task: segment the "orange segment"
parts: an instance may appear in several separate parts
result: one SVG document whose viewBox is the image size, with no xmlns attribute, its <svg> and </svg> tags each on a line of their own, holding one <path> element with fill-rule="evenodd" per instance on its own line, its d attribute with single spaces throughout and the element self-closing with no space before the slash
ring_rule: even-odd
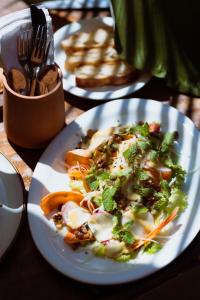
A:
<svg viewBox="0 0 200 300">
<path fill-rule="evenodd" d="M 72 166 L 78 163 L 83 164 L 90 164 L 91 151 L 86 149 L 87 150 L 81 149 L 73 149 L 75 150 L 71 150 L 66 153 L 65 160 L 67 164 L 68 165 Z"/>
<path fill-rule="evenodd" d="M 84 197 L 81 193 L 73 191 L 58 191 L 60 192 L 56 192 L 50 193 L 42 198 L 40 202 L 40 206 L 46 216 L 48 214 L 53 210 L 56 209 L 58 206 L 63 204 L 67 202 L 68 201 L 74 201 L 78 203 L 79 204 Z"/>
</svg>

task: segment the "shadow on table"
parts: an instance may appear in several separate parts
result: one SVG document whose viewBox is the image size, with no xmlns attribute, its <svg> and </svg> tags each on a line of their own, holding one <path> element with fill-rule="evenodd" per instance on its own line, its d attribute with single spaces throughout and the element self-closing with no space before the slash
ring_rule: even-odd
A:
<svg viewBox="0 0 200 300">
<path fill-rule="evenodd" d="M 27 149 L 19 146 L 15 144 L 10 141 L 9 142 L 15 151 L 22 159 L 31 169 L 31 170 L 35 170 L 34 169 L 37 163 L 45 149 L 46 148 L 36 149 Z"/>
<path fill-rule="evenodd" d="M 173 89 L 167 88 L 164 80 L 153 77 L 144 87 L 133 93 L 122 98 L 122 99 L 137 98 L 153 99 L 156 100 L 163 102 L 163 101 L 167 101 L 172 97 L 176 98 L 174 97 L 178 94 Z M 103 104 L 113 100 L 92 100 L 85 98 L 75 96 L 66 91 L 65 92 L 65 100 L 71 105 L 85 111 L 101 104 Z"/>
</svg>

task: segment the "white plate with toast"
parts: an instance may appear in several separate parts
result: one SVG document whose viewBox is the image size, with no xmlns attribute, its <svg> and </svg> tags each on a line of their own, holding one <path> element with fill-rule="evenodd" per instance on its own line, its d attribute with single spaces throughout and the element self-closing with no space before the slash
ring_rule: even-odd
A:
<svg viewBox="0 0 200 300">
<path fill-rule="evenodd" d="M 150 75 L 145 74 L 139 75 L 137 70 L 133 70 L 126 62 L 120 60 L 113 46 L 114 41 L 113 32 L 113 19 L 110 17 L 98 17 L 95 18 L 84 20 L 67 25 L 59 29 L 54 35 L 55 62 L 60 66 L 63 74 L 63 88 L 70 93 L 77 96 L 95 100 L 109 100 L 123 97 L 132 93 L 143 87 L 150 79 Z M 62 46 L 64 41 L 66 49 Z M 76 36 L 76 40 L 72 37 Z M 98 64 L 100 60 L 102 64 Z"/>
</svg>

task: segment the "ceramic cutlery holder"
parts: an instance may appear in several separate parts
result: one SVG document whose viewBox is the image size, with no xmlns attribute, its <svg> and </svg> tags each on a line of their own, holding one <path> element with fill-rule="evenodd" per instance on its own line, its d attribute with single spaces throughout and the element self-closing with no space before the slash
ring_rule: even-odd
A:
<svg viewBox="0 0 200 300">
<path fill-rule="evenodd" d="M 4 88 L 3 105 L 3 112 L 5 129 L 8 139 L 16 145 L 26 148 L 41 148 L 47 145 L 51 139 L 55 137 L 60 130 L 64 127 L 65 121 L 64 96 L 61 79 L 53 90 L 46 94 L 38 96 L 24 96 L 13 91 L 8 85 L 5 77 L 3 77 Z"/>
</svg>

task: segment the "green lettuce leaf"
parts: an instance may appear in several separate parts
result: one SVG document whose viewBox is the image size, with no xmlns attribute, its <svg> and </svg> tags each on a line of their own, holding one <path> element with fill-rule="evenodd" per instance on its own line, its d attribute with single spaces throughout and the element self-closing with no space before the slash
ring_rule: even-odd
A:
<svg viewBox="0 0 200 300">
<path fill-rule="evenodd" d="M 184 211 L 187 206 L 187 197 L 185 193 L 183 191 L 175 189 L 176 190 L 173 190 L 170 197 L 169 198 L 168 204 L 166 208 L 166 211 L 170 214 L 173 210 L 175 207 L 179 207 L 180 212 Z"/>
<path fill-rule="evenodd" d="M 165 152 L 169 151 L 170 146 L 173 144 L 175 136 L 174 132 L 166 132 L 164 135 L 164 136 L 161 146 L 161 152 Z"/>
<path fill-rule="evenodd" d="M 152 242 L 148 243 L 148 245 L 144 248 L 144 252 L 148 254 L 154 254 L 160 250 L 162 249 L 162 245 L 159 243 Z"/>
<path fill-rule="evenodd" d="M 131 163 L 133 163 L 136 155 L 138 151 L 138 148 L 136 143 L 135 143 L 131 145 L 128 149 L 123 152 L 123 155 L 126 160 Z"/>
<path fill-rule="evenodd" d="M 109 211 L 113 211 L 117 206 L 117 205 L 113 197 L 114 197 L 115 193 L 117 192 L 117 188 L 115 187 L 109 187 L 105 189 L 102 194 L 102 202 L 105 210 L 109 212 Z"/>
</svg>

